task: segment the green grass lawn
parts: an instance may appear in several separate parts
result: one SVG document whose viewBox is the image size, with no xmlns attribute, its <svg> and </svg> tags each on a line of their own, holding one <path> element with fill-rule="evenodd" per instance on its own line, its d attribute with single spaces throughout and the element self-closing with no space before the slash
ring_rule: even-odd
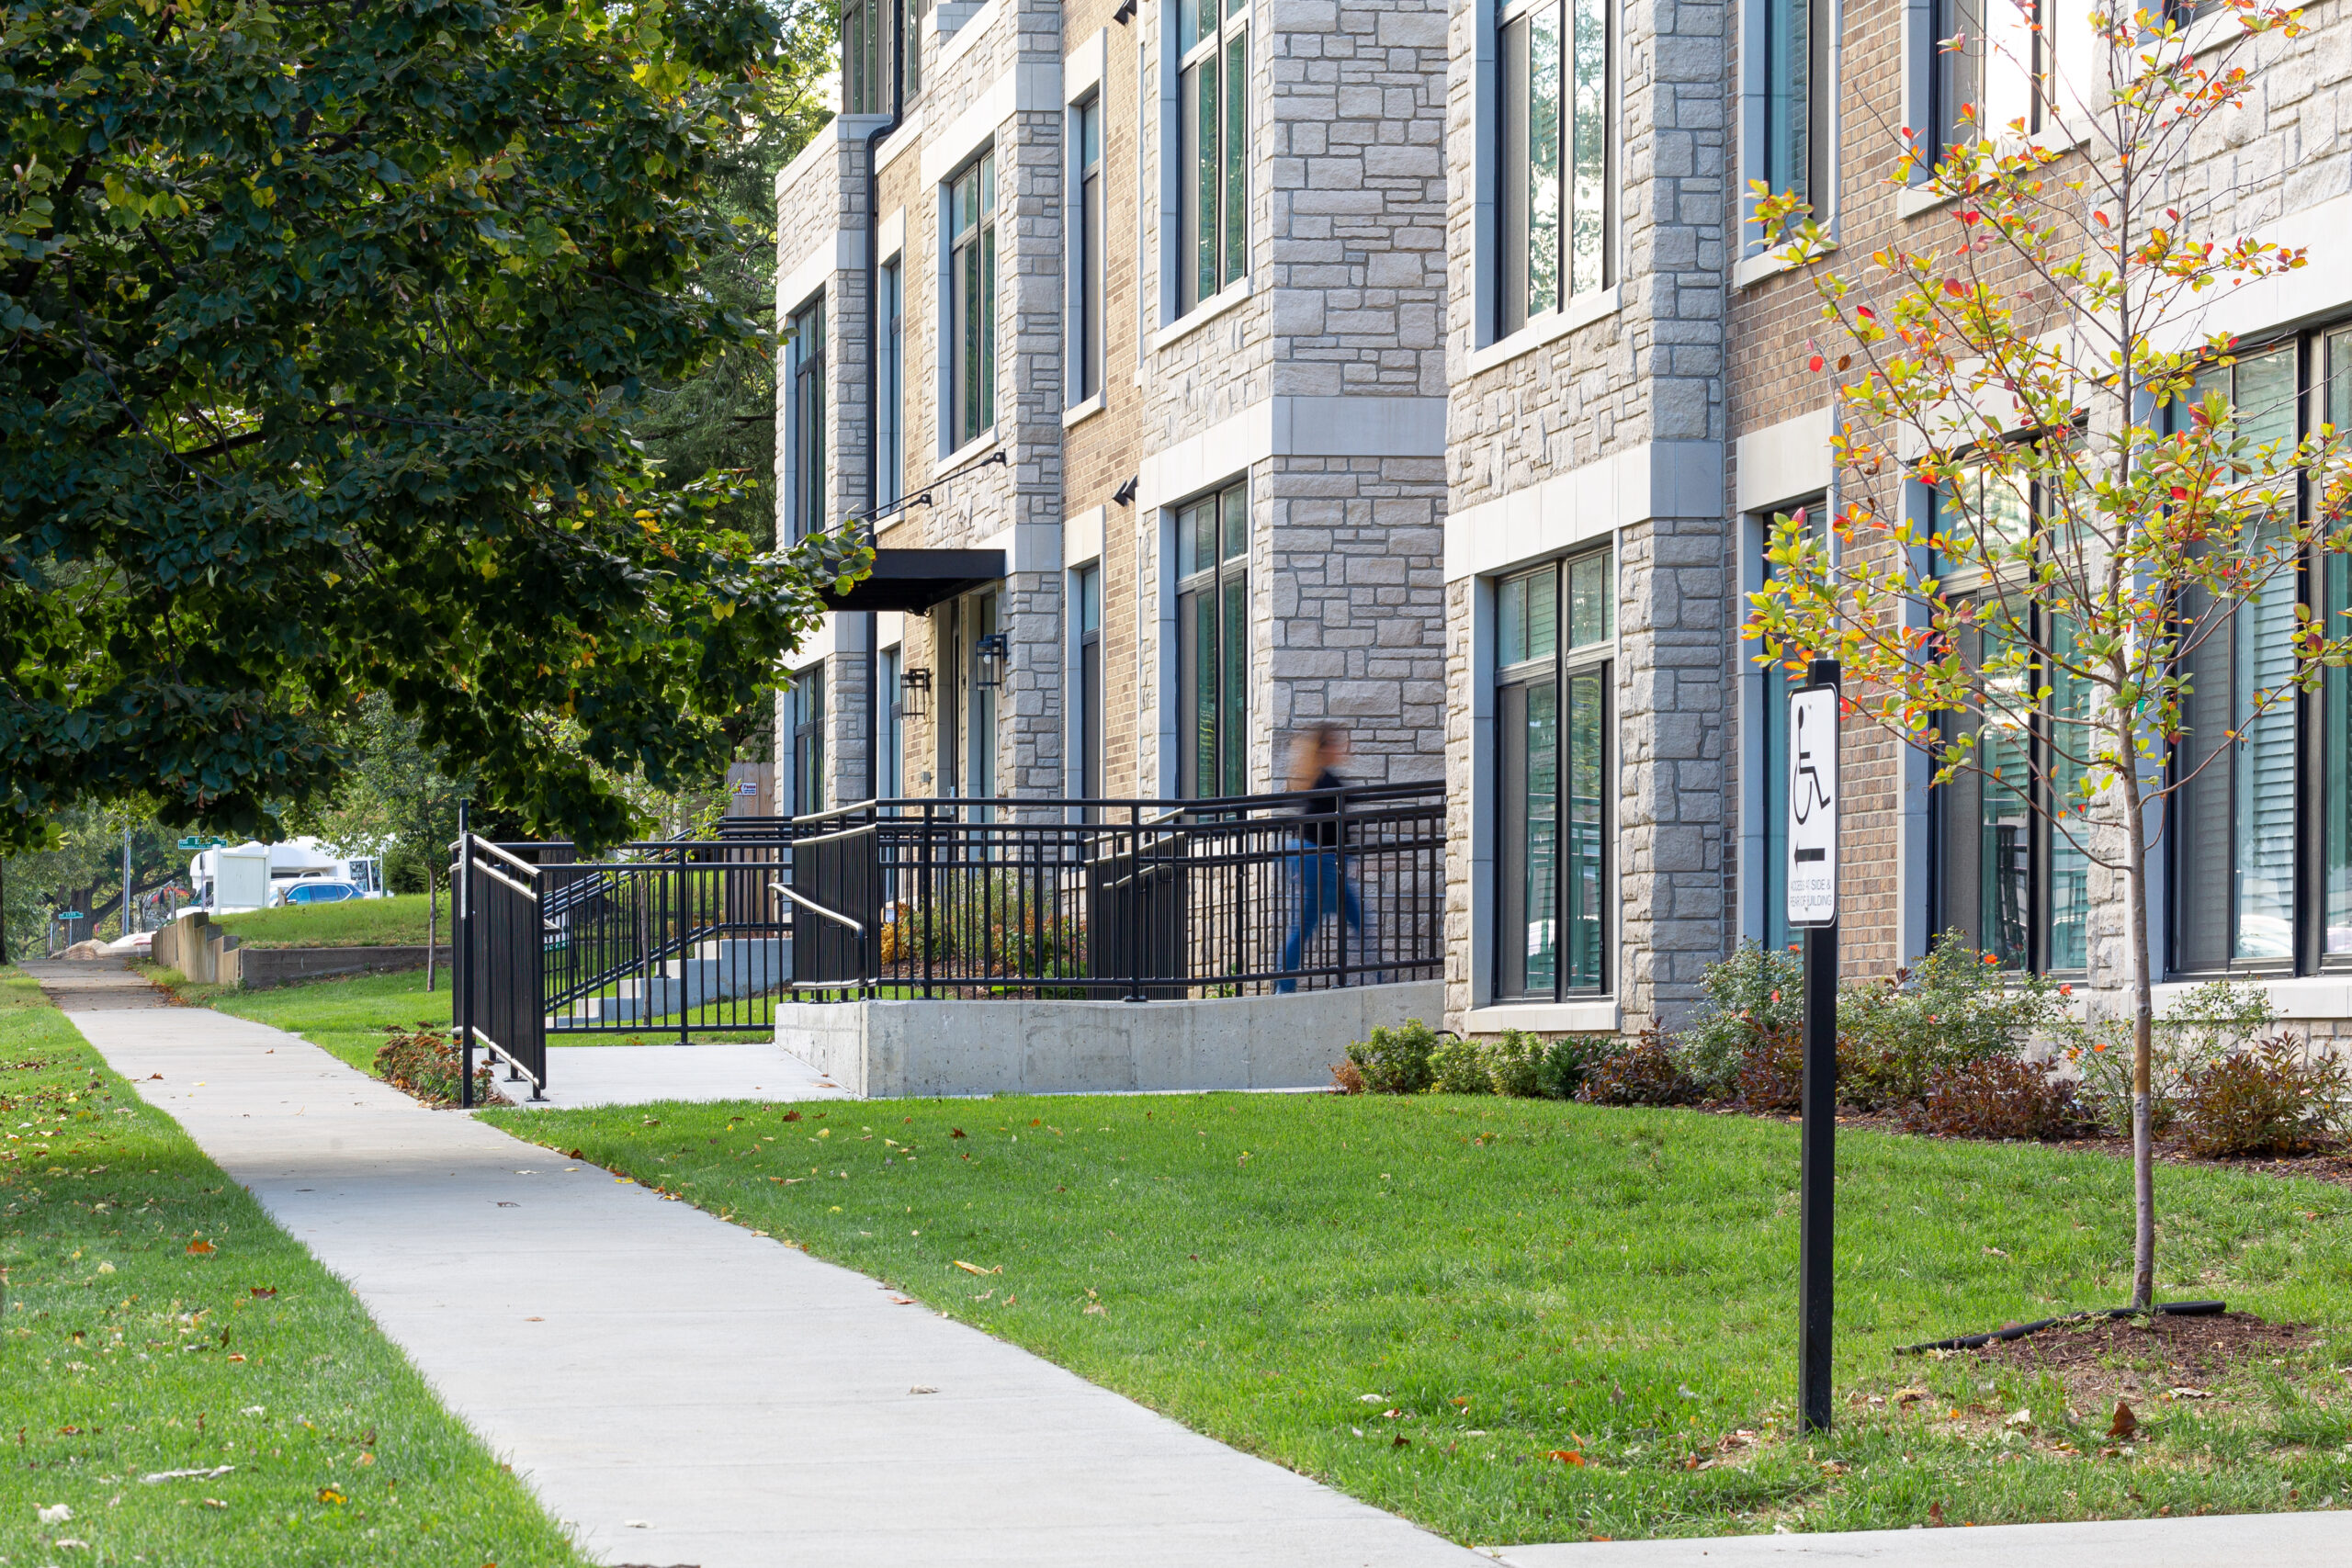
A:
<svg viewBox="0 0 2352 1568">
<path fill-rule="evenodd" d="M 216 922 L 247 947 L 263 948 L 323 946 L 424 945 L 427 936 L 428 899 L 419 894 L 316 906 L 288 906 L 225 916 Z M 439 898 L 435 941 L 445 945 L 450 941 L 451 902 L 446 891 Z"/>
<path fill-rule="evenodd" d="M 2128 1166 L 2102 1156 L 1849 1132 L 1841 1139 L 1837 1381 L 1842 1424 L 1826 1438 L 1793 1434 L 1797 1130 L 1748 1117 L 1485 1099 L 1213 1095 L 809 1104 L 681 1106 L 486 1114 L 516 1134 L 585 1156 L 864 1272 L 1216 1436 L 1469 1542 L 1912 1526 L 1937 1506 L 1954 1524 L 2304 1507 L 2352 1497 L 2352 1391 L 2334 1370 L 2352 1358 L 2352 1191 L 2208 1168 L 2161 1173 L 2165 1297 L 2226 1295 L 2233 1306 L 2325 1329 L 2324 1350 L 2222 1388 L 2211 1400 L 2154 1403 L 2132 1452 L 2102 1456 L 2109 1406 L 2069 1411 L 2063 1389 L 1962 1359 L 1896 1359 L 1894 1346 L 2127 1299 L 2129 1272 Z M 1918 1384 L 1931 1399 L 1867 1404 Z"/>
<path fill-rule="evenodd" d="M 17 971 L 0 968 L 0 1105 L 8 1129 L 0 1165 L 0 1258 L 7 1280 L 0 1353 L 11 1450 L 0 1474 L 0 1558 L 32 1568 L 50 1562 L 193 1565 L 323 1564 L 577 1565 L 583 1562 L 527 1492 L 439 1403 L 342 1284 L 283 1232 L 163 1113 L 146 1107 Z M 145 1475 L 224 1467 L 227 1472 L 143 1483 Z M 72 1519 L 37 1527 L 37 1511 L 62 1503 Z"/>
</svg>

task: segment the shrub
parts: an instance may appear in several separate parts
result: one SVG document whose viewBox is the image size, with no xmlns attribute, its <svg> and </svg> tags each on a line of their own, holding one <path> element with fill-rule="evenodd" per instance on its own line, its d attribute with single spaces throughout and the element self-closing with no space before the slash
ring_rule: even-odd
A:
<svg viewBox="0 0 2352 1568">
<path fill-rule="evenodd" d="M 1803 963 L 1796 953 L 1745 942 L 1731 957 L 1706 968 L 1702 980 L 1707 998 L 1695 1020 L 1679 1037 L 1676 1049 L 1686 1072 L 1707 1098 L 1728 1098 L 1739 1093 L 1742 1067 L 1760 1039 L 1800 1034 L 1803 1017 Z"/>
<path fill-rule="evenodd" d="M 1366 1091 L 1365 1081 L 1361 1071 L 1352 1060 L 1343 1057 L 1340 1062 L 1331 1066 L 1330 1071 L 1333 1082 L 1331 1092 L 1342 1095 L 1360 1095 Z"/>
<path fill-rule="evenodd" d="M 2050 1031 L 2063 1016 L 2064 991 L 2042 976 L 2001 968 L 1990 954 L 1976 951 L 1957 930 L 1943 932 L 1917 964 L 1881 980 L 1856 983 L 1840 991 L 1840 1099 L 1870 1110 L 1922 1102 L 1937 1075 L 1986 1061 L 2014 1059 L 2037 1033 Z"/>
<path fill-rule="evenodd" d="M 1801 1109 L 1804 1070 L 1804 1052 L 1802 1030 L 1794 1026 L 1756 1030 L 1742 1059 L 1736 1080 L 1736 1099 L 1748 1110 L 1770 1112 L 1791 1112 Z"/>
<path fill-rule="evenodd" d="M 373 1058 L 375 1070 L 386 1082 L 431 1105 L 446 1105 L 458 1102 L 461 1071 L 459 1052 L 447 1033 L 424 1026 L 412 1032 L 389 1024 L 388 1038 Z M 485 1063 L 475 1067 L 475 1102 L 482 1106 L 511 1103 L 494 1088 L 492 1069 Z"/>
<path fill-rule="evenodd" d="M 2155 1020 L 2152 1033 L 2151 1121 L 2154 1133 L 2166 1133 L 2177 1118 L 2189 1077 L 2266 1033 L 2275 1018 L 2267 992 L 2258 985 L 2217 980 L 2198 986 L 2178 996 Z M 2073 1028 L 2066 1055 L 2080 1075 L 2082 1101 L 2101 1122 L 2126 1136 L 2131 1133 L 2132 1096 L 2132 1042 L 2129 1015 L 2106 1014 Z"/>
<path fill-rule="evenodd" d="M 1549 1047 L 1540 1037 L 1522 1031 L 1508 1030 L 1484 1044 L 1486 1066 L 1493 1093 L 1520 1098 L 1544 1098 L 1549 1097 L 1546 1087 Z"/>
<path fill-rule="evenodd" d="M 1543 1092 L 1546 1097 L 1566 1100 L 1576 1098 L 1579 1088 L 1597 1066 L 1622 1052 L 1624 1043 L 1618 1037 L 1603 1035 L 1567 1035 L 1552 1041 L 1547 1048 L 1543 1067 Z"/>
<path fill-rule="evenodd" d="M 2189 1071 L 2183 1080 L 2180 1103 L 2187 1115 L 2187 1142 L 2192 1153 L 2204 1157 L 2301 1154 L 2325 1144 L 2342 1122 L 2345 1095 L 2352 1084 L 2344 1062 L 2331 1052 L 2307 1048 L 2281 1034 L 2211 1060 Z"/>
<path fill-rule="evenodd" d="M 1399 1027 L 1374 1027 L 1367 1040 L 1351 1044 L 1346 1054 L 1362 1076 L 1366 1089 L 1374 1093 L 1409 1094 L 1426 1091 L 1432 1082 L 1430 1057 L 1442 1036 L 1419 1020 L 1414 1018 Z"/>
<path fill-rule="evenodd" d="M 1429 1054 L 1430 1092 L 1485 1095 L 1493 1092 L 1486 1052 L 1479 1043 L 1450 1034 L 1441 1036 Z"/>
<path fill-rule="evenodd" d="M 1629 1045 L 1588 1066 L 1574 1096 L 1582 1102 L 1604 1105 L 1683 1105 L 1699 1098 L 1699 1087 L 1687 1072 L 1656 1020 Z"/>
<path fill-rule="evenodd" d="M 1908 1130 L 1939 1136 L 2009 1140 L 2052 1141 L 2082 1130 L 2086 1121 L 2073 1083 L 2053 1077 L 2047 1066 L 2013 1057 L 1996 1057 L 1936 1070 L 1922 1100 L 1904 1108 L 1903 1119 Z"/>
</svg>

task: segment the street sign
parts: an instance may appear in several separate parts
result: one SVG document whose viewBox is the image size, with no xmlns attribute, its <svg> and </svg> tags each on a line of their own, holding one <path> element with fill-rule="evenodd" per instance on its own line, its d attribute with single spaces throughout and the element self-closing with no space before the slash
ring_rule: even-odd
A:
<svg viewBox="0 0 2352 1568">
<path fill-rule="evenodd" d="M 217 837 L 202 837 L 191 835 L 183 837 L 178 840 L 177 848 L 184 851 L 199 851 L 209 848 L 225 847 L 226 840 Z"/>
<path fill-rule="evenodd" d="M 69 910 L 60 913 L 56 918 L 62 921 L 69 921 L 79 920 L 86 918 L 85 911 Z"/>
<path fill-rule="evenodd" d="M 1803 929 L 1834 925 L 1838 918 L 1838 720 L 1837 687 L 1816 684 L 1793 690 L 1789 696 L 1789 757 L 1786 889 L 1786 919 L 1791 927 Z"/>
</svg>

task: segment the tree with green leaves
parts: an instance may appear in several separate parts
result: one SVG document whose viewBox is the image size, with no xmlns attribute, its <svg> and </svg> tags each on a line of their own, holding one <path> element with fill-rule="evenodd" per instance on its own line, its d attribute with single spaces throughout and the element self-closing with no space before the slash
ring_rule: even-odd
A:
<svg viewBox="0 0 2352 1568">
<path fill-rule="evenodd" d="M 331 804 L 303 823 L 345 853 L 365 852 L 379 857 L 388 888 L 397 885 L 421 886 L 428 899 L 426 989 L 433 990 L 438 929 L 438 901 L 452 840 L 457 837 L 459 804 L 474 793 L 471 780 L 445 773 L 443 754 L 424 740 L 417 722 L 400 712 L 381 692 L 363 697 L 341 738 L 351 761 Z"/>
<path fill-rule="evenodd" d="M 2082 932 L 2086 961 L 2131 1031 L 2135 1188 L 2133 1309 L 2153 1306 L 2156 1224 L 2150 1098 L 2153 1044 L 2151 887 L 2168 809 L 2231 761 L 2254 730 L 2352 663 L 2352 624 L 2298 583 L 2352 584 L 2352 475 L 2335 407 L 2299 435 L 2296 413 L 2311 389 L 2235 375 L 2251 345 L 2206 326 L 2200 313 L 2223 290 L 2307 265 L 2303 252 L 2231 231 L 2238 192 L 2210 177 L 2222 118 L 2245 101 L 2258 50 L 2301 32 L 2294 15 L 2260 0 L 2225 0 L 2227 39 L 2193 45 L 2171 16 L 2096 10 L 2085 49 L 2046 47 L 2035 20 L 2004 66 L 2025 88 L 2032 113 L 2002 124 L 1971 107 L 1955 143 L 1935 148 L 1905 133 L 1894 178 L 1923 169 L 1950 206 L 1925 243 L 1901 236 L 1860 265 L 1839 270 L 1827 235 L 1791 195 L 1758 189 L 1759 218 L 1818 291 L 1825 333 L 1809 368 L 1831 378 L 1839 491 L 1826 537 L 1801 517 L 1777 519 L 1769 551 L 1775 579 L 1755 598 L 1747 630 L 1767 660 L 1841 660 L 1849 710 L 1930 758 L 1939 787 L 1966 786 L 2040 821 L 2081 869 L 2087 909 L 2120 912 L 2120 921 Z M 2261 646 L 2263 677 L 2243 694 L 2200 689 L 2200 673 L 2237 637 Z M 2061 77 L 2051 62 L 2073 58 L 2091 66 Z"/>
<path fill-rule="evenodd" d="M 775 17 L 751 0 L 417 1 L 341 8 L 270 0 L 102 0 L 0 12 L 0 842 L 35 844 L 74 805 L 152 792 L 162 822 L 274 836 L 279 813 L 328 798 L 347 761 L 332 727 L 360 693 L 379 692 L 463 773 L 534 829 L 611 842 L 634 826 L 616 774 L 667 787 L 721 770 L 734 723 L 765 700 L 776 659 L 817 624 L 823 589 L 863 570 L 863 551 L 833 536 L 773 554 L 712 519 L 741 487 L 662 471 L 633 436 L 649 386 L 675 385 L 762 329 L 693 283 L 734 231 L 710 202 L 726 151 L 741 143 L 779 45 Z"/>
</svg>

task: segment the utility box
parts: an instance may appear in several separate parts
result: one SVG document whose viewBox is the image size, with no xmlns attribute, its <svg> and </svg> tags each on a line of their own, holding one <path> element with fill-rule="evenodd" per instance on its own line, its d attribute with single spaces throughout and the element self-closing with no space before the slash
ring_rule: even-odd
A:
<svg viewBox="0 0 2352 1568">
<path fill-rule="evenodd" d="M 234 850 L 223 849 L 216 852 L 212 909 L 215 914 L 239 910 L 266 908 L 269 906 L 271 889 L 269 854 L 266 846 L 253 844 Z"/>
</svg>

